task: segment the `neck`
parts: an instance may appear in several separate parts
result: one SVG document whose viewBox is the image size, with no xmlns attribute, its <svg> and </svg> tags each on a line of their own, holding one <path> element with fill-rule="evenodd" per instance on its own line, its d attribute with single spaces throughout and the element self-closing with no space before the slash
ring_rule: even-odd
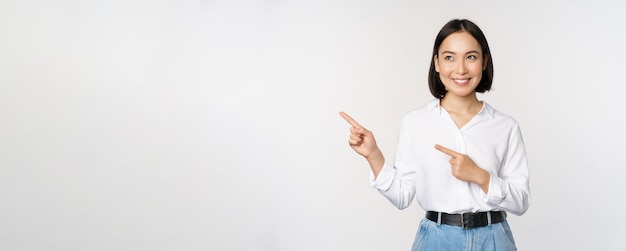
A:
<svg viewBox="0 0 626 251">
<path fill-rule="evenodd" d="M 440 101 L 440 105 L 444 108 L 449 112 L 460 113 L 474 113 L 478 108 L 478 110 L 482 109 L 482 102 L 478 100 L 475 92 L 469 95 L 463 96 L 457 96 L 447 93 Z"/>
</svg>

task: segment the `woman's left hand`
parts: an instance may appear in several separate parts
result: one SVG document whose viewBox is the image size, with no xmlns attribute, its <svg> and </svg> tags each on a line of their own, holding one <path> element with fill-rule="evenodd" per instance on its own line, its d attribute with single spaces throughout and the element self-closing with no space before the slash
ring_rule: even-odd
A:
<svg viewBox="0 0 626 251">
<path fill-rule="evenodd" d="M 469 156 L 465 154 L 459 153 L 450 149 L 437 144 L 435 147 L 438 150 L 451 157 L 450 161 L 452 175 L 458 179 L 463 181 L 477 183 L 486 194 L 489 186 L 490 175 L 487 171 L 477 166 L 473 160 Z"/>
</svg>

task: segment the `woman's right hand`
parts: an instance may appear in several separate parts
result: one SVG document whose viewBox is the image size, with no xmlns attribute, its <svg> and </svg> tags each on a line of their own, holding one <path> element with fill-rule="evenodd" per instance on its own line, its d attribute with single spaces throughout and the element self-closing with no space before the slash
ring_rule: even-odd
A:
<svg viewBox="0 0 626 251">
<path fill-rule="evenodd" d="M 373 133 L 362 126 L 346 113 L 340 112 L 340 116 L 344 118 L 352 127 L 350 129 L 350 133 L 349 144 L 353 150 L 367 159 L 374 155 L 379 153 L 380 151 L 376 143 Z"/>
<path fill-rule="evenodd" d="M 350 133 L 349 143 L 352 149 L 359 154 L 366 158 L 369 163 L 372 170 L 375 178 L 376 178 L 382 169 L 385 162 L 385 159 L 382 153 L 378 147 L 372 132 L 366 129 L 358 123 L 346 113 L 340 112 L 340 116 L 344 118 L 352 127 L 350 129 Z"/>
</svg>

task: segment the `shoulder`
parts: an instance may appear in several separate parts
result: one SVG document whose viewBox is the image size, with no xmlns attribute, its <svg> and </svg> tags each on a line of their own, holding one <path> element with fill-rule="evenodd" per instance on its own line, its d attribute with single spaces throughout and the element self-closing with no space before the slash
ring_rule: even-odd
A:
<svg viewBox="0 0 626 251">
<path fill-rule="evenodd" d="M 488 115 L 490 115 L 493 120 L 497 123 L 503 125 L 511 127 L 518 127 L 519 125 L 516 119 L 509 115 L 494 108 L 490 105 L 484 101 L 484 108 Z"/>
</svg>

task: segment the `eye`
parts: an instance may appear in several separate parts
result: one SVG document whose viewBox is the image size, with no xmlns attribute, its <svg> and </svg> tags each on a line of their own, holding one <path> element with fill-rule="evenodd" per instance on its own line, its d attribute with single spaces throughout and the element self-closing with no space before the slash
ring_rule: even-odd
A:
<svg viewBox="0 0 626 251">
<path fill-rule="evenodd" d="M 467 58 L 468 60 L 473 61 L 477 59 L 477 56 L 475 55 L 469 55 Z"/>
<path fill-rule="evenodd" d="M 453 57 L 448 55 L 449 56 L 445 56 L 444 59 L 444 60 L 448 61 L 452 61 L 454 58 Z"/>
</svg>

